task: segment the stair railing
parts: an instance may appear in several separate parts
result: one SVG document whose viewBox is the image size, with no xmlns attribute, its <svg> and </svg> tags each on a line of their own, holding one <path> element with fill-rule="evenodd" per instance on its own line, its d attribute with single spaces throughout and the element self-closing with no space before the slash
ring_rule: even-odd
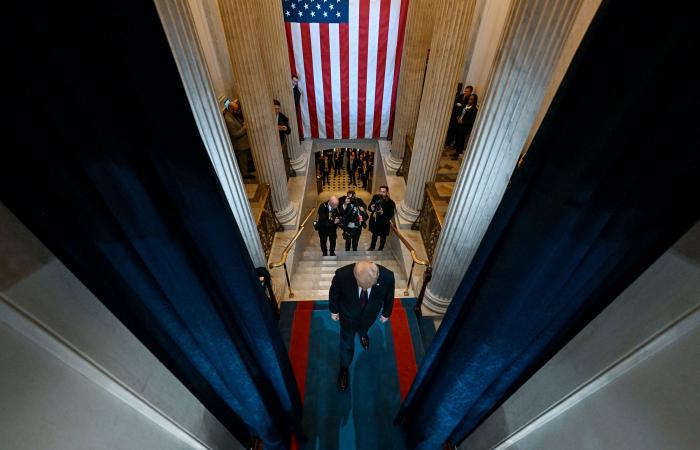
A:
<svg viewBox="0 0 700 450">
<path fill-rule="evenodd" d="M 316 208 L 310 208 L 308 212 L 294 236 L 287 245 L 278 261 L 269 263 L 269 268 L 271 269 L 279 267 L 284 267 L 285 275 L 290 298 L 294 298 L 294 294 L 291 286 L 290 279 L 286 262 L 289 252 L 303 232 L 306 224 L 316 210 Z"/>
<path fill-rule="evenodd" d="M 414 308 L 415 313 L 420 316 L 421 312 L 421 308 L 427 284 L 430 280 L 432 275 L 432 268 L 429 260 L 422 259 L 417 255 L 416 251 L 412 245 L 404 235 L 400 231 L 393 221 L 390 221 L 391 227 L 393 231 L 399 239 L 402 244 L 409 250 L 412 261 L 412 263 L 406 287 L 404 291 L 404 295 L 409 295 L 409 287 L 410 289 L 413 274 L 416 264 L 421 265 L 426 267 L 423 278 L 423 282 Z"/>
</svg>

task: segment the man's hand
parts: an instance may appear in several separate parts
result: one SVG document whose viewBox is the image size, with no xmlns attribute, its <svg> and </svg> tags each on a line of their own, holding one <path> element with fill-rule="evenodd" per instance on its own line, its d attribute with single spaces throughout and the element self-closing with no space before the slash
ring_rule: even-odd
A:
<svg viewBox="0 0 700 450">
<path fill-rule="evenodd" d="M 339 313 L 331 313 L 331 316 L 332 320 L 337 321 L 339 320 Z"/>
<path fill-rule="evenodd" d="M 384 317 L 382 314 L 380 317 L 380 322 L 383 323 L 387 322 L 389 319 L 388 317 Z"/>
<path fill-rule="evenodd" d="M 339 218 L 335 218 L 334 223 L 337 224 L 341 221 L 340 220 Z"/>
</svg>

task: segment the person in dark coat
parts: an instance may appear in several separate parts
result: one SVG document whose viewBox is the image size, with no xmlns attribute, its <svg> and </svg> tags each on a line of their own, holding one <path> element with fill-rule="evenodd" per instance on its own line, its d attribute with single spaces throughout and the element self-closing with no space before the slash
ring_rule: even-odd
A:
<svg viewBox="0 0 700 450">
<path fill-rule="evenodd" d="M 330 163 L 329 157 L 326 155 L 320 159 L 320 167 L 322 179 L 322 183 L 325 185 L 329 183 L 329 176 L 331 168 Z"/>
<path fill-rule="evenodd" d="M 339 200 L 338 213 L 343 225 L 343 236 L 345 240 L 345 250 L 350 251 L 351 247 L 353 251 L 357 251 L 358 244 L 362 229 L 366 227 L 367 221 L 369 217 L 367 211 L 366 205 L 362 199 L 357 197 L 354 190 L 349 190 L 346 196 L 342 196 Z"/>
<path fill-rule="evenodd" d="M 231 141 L 239 168 L 242 174 L 243 178 L 250 179 L 256 178 L 252 174 L 255 170 L 253 159 L 247 132 L 247 127 L 244 121 L 243 115 L 239 99 L 234 99 L 226 109 L 224 113 L 225 122 Z"/>
<path fill-rule="evenodd" d="M 370 174 L 370 170 L 367 159 L 363 160 L 359 169 L 359 174 L 363 189 L 367 189 L 368 182 Z"/>
<path fill-rule="evenodd" d="M 349 177 L 349 185 L 357 186 L 356 174 L 358 167 L 358 161 L 355 152 L 351 152 L 348 158 L 347 163 L 347 169 Z"/>
<path fill-rule="evenodd" d="M 379 187 L 379 193 L 374 195 L 370 203 L 369 209 L 370 213 L 369 225 L 369 229 L 372 234 L 372 238 L 370 246 L 367 250 L 375 250 L 377 239 L 379 237 L 379 251 L 383 250 L 391 227 L 390 222 L 394 215 L 395 211 L 395 202 L 389 196 L 389 187 L 384 185 Z"/>
<path fill-rule="evenodd" d="M 281 105 L 278 100 L 274 99 L 273 102 L 274 106 L 274 110 L 276 115 L 277 126 L 280 138 L 280 143 L 283 144 L 287 136 L 291 133 L 291 129 L 289 124 L 289 120 L 281 111 Z"/>
<path fill-rule="evenodd" d="M 340 321 L 340 368 L 338 382 L 341 391 L 346 390 L 348 383 L 348 369 L 352 361 L 354 353 L 355 334 L 359 334 L 362 347 L 367 350 L 370 344 L 368 330 L 378 318 L 382 324 L 388 321 L 392 312 L 395 290 L 395 278 L 393 272 L 371 261 L 362 261 L 336 269 L 329 293 L 329 309 L 333 320 Z"/>
<path fill-rule="evenodd" d="M 457 160 L 460 154 L 464 151 L 466 144 L 474 125 L 478 111 L 478 98 L 476 94 L 471 94 L 457 121 L 457 132 L 455 140 L 456 155 L 451 159 Z"/>
<path fill-rule="evenodd" d="M 343 161 L 343 149 L 339 148 L 334 149 L 333 157 L 334 177 L 339 175 L 342 169 Z"/>
<path fill-rule="evenodd" d="M 317 214 L 317 225 L 320 241 L 320 245 L 323 256 L 327 256 L 328 250 L 327 245 L 327 241 L 330 241 L 330 256 L 336 256 L 335 251 L 337 235 L 337 228 L 340 223 L 340 219 L 338 216 L 338 198 L 333 196 L 326 202 L 320 204 Z"/>
<path fill-rule="evenodd" d="M 447 134 L 445 145 L 448 146 L 455 144 L 455 140 L 457 136 L 458 126 L 458 119 L 463 109 L 466 105 L 470 96 L 473 94 L 473 87 L 469 85 L 464 88 L 463 92 L 457 94 L 454 101 Z"/>
</svg>

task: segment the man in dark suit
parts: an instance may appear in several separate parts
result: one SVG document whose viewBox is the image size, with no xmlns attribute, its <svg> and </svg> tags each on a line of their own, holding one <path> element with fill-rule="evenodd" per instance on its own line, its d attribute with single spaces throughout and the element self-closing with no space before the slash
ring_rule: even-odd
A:
<svg viewBox="0 0 700 450">
<path fill-rule="evenodd" d="M 372 234 L 371 246 L 367 250 L 375 250 L 377 239 L 379 237 L 380 242 L 378 250 L 383 250 L 391 227 L 390 222 L 394 215 L 395 209 L 395 202 L 389 196 L 389 190 L 388 186 L 384 185 L 379 187 L 379 193 L 374 195 L 369 206 L 370 213 L 369 224 L 369 229 Z"/>
<path fill-rule="evenodd" d="M 281 145 L 287 137 L 291 132 L 289 124 L 289 120 L 281 111 L 281 105 L 278 100 L 274 99 L 273 102 L 277 120 L 277 126 L 280 138 Z"/>
<path fill-rule="evenodd" d="M 339 175 L 342 169 L 343 163 L 343 149 L 339 148 L 334 149 L 333 157 L 334 173 L 334 177 Z"/>
<path fill-rule="evenodd" d="M 326 154 L 320 160 L 320 168 L 322 179 L 322 184 L 326 186 L 329 182 L 329 176 L 331 168 L 329 158 Z"/>
<path fill-rule="evenodd" d="M 453 145 L 458 131 L 458 125 L 457 121 L 463 109 L 466 105 L 469 97 L 473 92 L 473 87 L 469 85 L 464 88 L 463 93 L 458 93 L 455 98 L 451 115 L 445 145 L 449 146 Z"/>
<path fill-rule="evenodd" d="M 337 235 L 337 227 L 340 222 L 340 218 L 338 216 L 338 197 L 332 196 L 328 201 L 321 204 L 318 209 L 318 216 L 317 227 L 319 235 L 321 248 L 323 256 L 327 256 L 327 241 L 330 240 L 330 256 L 336 256 L 335 251 Z"/>
<path fill-rule="evenodd" d="M 354 151 L 351 151 L 348 157 L 347 162 L 347 169 L 349 177 L 349 185 L 357 187 L 356 174 L 357 170 L 359 166 L 358 167 L 358 162 L 356 154 Z"/>
<path fill-rule="evenodd" d="M 340 371 L 338 381 L 340 390 L 346 390 L 348 383 L 348 370 L 354 355 L 355 334 L 359 334 L 361 345 L 366 351 L 369 347 L 368 329 L 375 322 L 381 310 L 380 322 L 384 323 L 389 320 L 392 310 L 394 298 L 395 281 L 393 272 L 371 261 L 361 261 L 343 267 L 337 270 L 331 284 L 329 295 L 329 309 L 333 320 L 340 321 Z"/>
</svg>

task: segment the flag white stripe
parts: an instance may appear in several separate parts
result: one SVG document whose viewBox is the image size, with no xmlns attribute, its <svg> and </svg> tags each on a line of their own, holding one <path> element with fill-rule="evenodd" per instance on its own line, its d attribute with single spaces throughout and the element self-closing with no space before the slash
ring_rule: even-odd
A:
<svg viewBox="0 0 700 450">
<path fill-rule="evenodd" d="M 349 31 L 348 35 L 349 41 L 349 64 L 348 68 L 349 72 L 349 138 L 353 139 L 357 137 L 358 98 L 358 49 L 359 45 L 358 41 L 359 19 L 359 4 L 360 0 L 349 0 Z"/>
<path fill-rule="evenodd" d="M 395 36 L 398 36 L 398 30 L 400 22 L 401 0 L 392 0 L 388 34 L 389 37 L 387 45 L 387 59 L 385 73 L 381 123 L 380 135 L 384 137 L 388 136 L 391 111 L 391 100 L 393 92 L 393 84 L 396 67 L 395 68 L 396 55 L 398 40 Z"/>
<path fill-rule="evenodd" d="M 372 138 L 373 126 L 375 103 L 376 80 L 378 49 L 380 15 L 381 1 L 377 0 L 370 2 L 369 15 L 368 44 L 367 67 L 367 79 L 365 113 L 365 138 Z"/>
<path fill-rule="evenodd" d="M 325 111 L 324 94 L 322 58 L 320 43 L 320 32 L 318 23 L 310 23 L 309 25 L 314 77 L 314 85 L 318 126 L 318 132 L 320 137 L 326 137 Z"/>
<path fill-rule="evenodd" d="M 299 79 L 299 87 L 301 91 L 300 106 L 302 119 L 303 135 L 305 137 L 311 137 L 308 103 L 308 96 L 306 90 L 306 78 L 304 68 L 302 41 L 300 23 L 290 23 L 291 34 L 292 38 L 292 44 L 296 69 L 296 73 Z"/>
<path fill-rule="evenodd" d="M 329 24 L 329 31 L 330 54 L 331 76 L 332 100 L 334 134 L 334 138 L 338 139 L 342 138 L 342 119 L 340 75 L 340 47 L 339 24 Z"/>
</svg>

